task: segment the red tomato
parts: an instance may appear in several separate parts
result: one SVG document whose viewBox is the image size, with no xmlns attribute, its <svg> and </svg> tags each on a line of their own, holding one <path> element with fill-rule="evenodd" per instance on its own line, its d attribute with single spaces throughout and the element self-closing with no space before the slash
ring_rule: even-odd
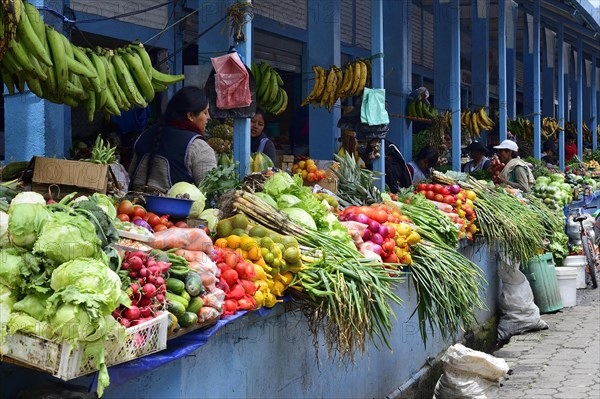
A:
<svg viewBox="0 0 600 399">
<path fill-rule="evenodd" d="M 129 222 L 130 220 L 129 216 L 126 214 L 120 213 L 117 217 L 120 221 L 125 222 Z"/>
<path fill-rule="evenodd" d="M 164 224 L 166 227 L 169 222 L 169 221 L 168 217 L 164 216 L 161 216 L 160 219 L 160 224 Z"/>
<path fill-rule="evenodd" d="M 435 195 L 437 195 L 432 191 L 430 190 L 426 192 L 425 197 L 430 200 L 433 200 Z"/>
<path fill-rule="evenodd" d="M 447 204 L 454 204 L 456 202 L 455 198 L 451 195 L 445 195 L 444 198 L 443 202 Z"/>
<path fill-rule="evenodd" d="M 124 214 L 129 216 L 133 214 L 134 207 L 133 206 L 132 202 L 128 200 L 122 200 L 117 209 L 117 213 L 120 214 Z"/>
<path fill-rule="evenodd" d="M 432 184 L 426 184 L 426 190 L 429 191 L 433 191 L 434 189 L 434 185 Z"/>
<path fill-rule="evenodd" d="M 434 184 L 433 187 L 432 191 L 433 191 L 438 194 L 442 194 L 441 191 L 443 188 L 443 186 L 439 184 Z"/>
<path fill-rule="evenodd" d="M 385 240 L 382 246 L 382 249 L 386 252 L 391 252 L 393 251 L 395 247 L 395 243 L 393 239 L 388 238 L 388 239 Z"/>
<path fill-rule="evenodd" d="M 153 228 L 154 231 L 157 232 L 165 230 L 169 229 L 168 228 L 165 224 L 156 224 Z"/>
<path fill-rule="evenodd" d="M 161 222 L 159 217 L 157 215 L 153 214 L 151 215 L 150 215 L 147 221 L 149 225 L 153 228 Z"/>
<path fill-rule="evenodd" d="M 189 227 L 186 222 L 182 221 L 178 221 L 180 222 L 175 223 L 175 227 L 184 228 L 185 228 Z"/>
<path fill-rule="evenodd" d="M 449 195 L 450 193 L 449 189 L 445 187 L 442 187 L 442 188 L 439 193 L 445 196 Z"/>
<path fill-rule="evenodd" d="M 175 225 L 172 221 L 168 221 L 167 226 L 169 228 L 174 227 Z"/>
<path fill-rule="evenodd" d="M 417 189 L 419 191 L 427 191 L 427 186 L 428 185 L 420 183 L 422 184 L 418 184 Z"/>
<path fill-rule="evenodd" d="M 137 220 L 142 220 L 144 219 L 140 216 L 135 216 L 130 220 L 133 222 L 135 222 Z"/>
<path fill-rule="evenodd" d="M 443 202 L 444 198 L 445 197 L 441 194 L 435 194 L 433 199 L 438 202 Z"/>
<path fill-rule="evenodd" d="M 371 217 L 373 219 L 379 223 L 384 223 L 387 221 L 388 217 L 388 213 L 385 211 L 381 209 L 379 209 L 372 212 Z"/>
<path fill-rule="evenodd" d="M 143 207 L 139 205 L 135 205 L 133 208 L 133 215 L 142 218 L 146 215 L 146 211 Z"/>
</svg>

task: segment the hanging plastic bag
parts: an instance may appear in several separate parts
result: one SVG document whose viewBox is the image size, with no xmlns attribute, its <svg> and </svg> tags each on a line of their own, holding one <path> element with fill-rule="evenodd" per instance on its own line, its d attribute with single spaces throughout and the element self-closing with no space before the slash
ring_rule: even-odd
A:
<svg viewBox="0 0 600 399">
<path fill-rule="evenodd" d="M 373 89 L 365 88 L 363 92 L 363 97 L 361 107 L 361 122 L 370 126 L 386 125 L 389 124 L 389 117 L 386 108 L 385 93 L 385 89 Z"/>
<path fill-rule="evenodd" d="M 215 85 L 217 96 L 217 107 L 223 109 L 230 109 L 248 107 L 252 102 L 249 81 L 249 74 L 245 66 L 236 51 L 222 56 L 210 59 L 215 70 Z"/>
</svg>

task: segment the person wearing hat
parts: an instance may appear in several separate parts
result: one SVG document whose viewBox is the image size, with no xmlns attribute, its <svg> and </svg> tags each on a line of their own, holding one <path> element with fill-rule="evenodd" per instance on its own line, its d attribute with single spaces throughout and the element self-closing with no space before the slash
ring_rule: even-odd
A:
<svg viewBox="0 0 600 399">
<path fill-rule="evenodd" d="M 535 185 L 535 179 L 527 163 L 518 157 L 518 146 L 513 140 L 504 140 L 498 145 L 494 147 L 497 151 L 499 160 L 506 165 L 498 177 L 499 181 L 514 188 L 519 189 L 524 192 L 529 192 L 531 188 Z"/>
<path fill-rule="evenodd" d="M 487 149 L 482 143 L 477 141 L 473 141 L 470 145 L 465 148 L 470 152 L 472 160 L 466 163 L 463 168 L 463 173 L 471 173 L 480 170 L 488 170 L 491 166 L 491 161 L 485 156 Z"/>
</svg>

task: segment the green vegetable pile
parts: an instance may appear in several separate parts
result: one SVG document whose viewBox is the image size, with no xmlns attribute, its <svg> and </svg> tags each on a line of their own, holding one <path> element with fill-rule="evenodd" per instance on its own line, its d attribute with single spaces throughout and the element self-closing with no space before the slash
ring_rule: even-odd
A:
<svg viewBox="0 0 600 399">
<path fill-rule="evenodd" d="M 219 165 L 211 170 L 200 183 L 198 187 L 206 196 L 209 207 L 216 208 L 219 198 L 226 193 L 236 189 L 240 186 L 240 180 L 237 171 L 237 163 L 230 165 Z"/>
<path fill-rule="evenodd" d="M 533 195 L 529 194 L 524 197 L 528 200 L 529 207 L 532 211 L 538 214 L 544 228 L 544 237 L 547 242 L 546 249 L 552 252 L 556 264 L 562 264 L 562 260 L 569 254 L 568 245 L 568 237 L 564 231 L 565 223 L 564 216 L 560 210 L 552 210 L 540 199 Z"/>
<path fill-rule="evenodd" d="M 98 394 L 102 394 L 109 381 L 104 355 L 104 343 L 113 336 L 123 334 L 124 330 L 111 315 L 112 311 L 121 305 L 128 305 L 129 299 L 121 289 L 121 281 L 115 270 L 121 265 L 117 254 L 109 246 L 119 238 L 110 217 L 98 206 L 108 199 L 98 195 L 72 202 L 73 195 L 65 197 L 61 202 L 45 206 L 34 193 L 23 193 L 9 207 L 7 228 L 10 241 L 2 241 L 0 252 L 0 343 L 4 334 L 14 334 L 18 332 L 37 335 L 55 341 L 64 340 L 73 346 L 83 345 L 86 356 L 91 356 L 99 371 Z M 0 346 L 0 354 L 8 349 Z"/>
</svg>

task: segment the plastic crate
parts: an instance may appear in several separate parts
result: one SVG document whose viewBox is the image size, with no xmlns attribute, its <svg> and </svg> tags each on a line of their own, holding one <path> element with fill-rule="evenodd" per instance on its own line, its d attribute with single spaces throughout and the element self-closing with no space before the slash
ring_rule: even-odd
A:
<svg viewBox="0 0 600 399">
<path fill-rule="evenodd" d="M 59 343 L 36 336 L 20 334 L 6 336 L 6 346 L 7 351 L 4 355 L 22 362 L 28 365 L 45 371 L 60 379 L 68 380 L 97 371 L 92 358 L 84 358 L 84 348 L 81 346 L 73 348 L 66 342 Z M 157 317 L 141 324 L 127 329 L 124 341 L 114 338 L 105 343 L 105 359 L 107 366 L 111 366 L 126 362 L 165 349 L 167 345 L 168 312 L 161 312 Z"/>
</svg>

